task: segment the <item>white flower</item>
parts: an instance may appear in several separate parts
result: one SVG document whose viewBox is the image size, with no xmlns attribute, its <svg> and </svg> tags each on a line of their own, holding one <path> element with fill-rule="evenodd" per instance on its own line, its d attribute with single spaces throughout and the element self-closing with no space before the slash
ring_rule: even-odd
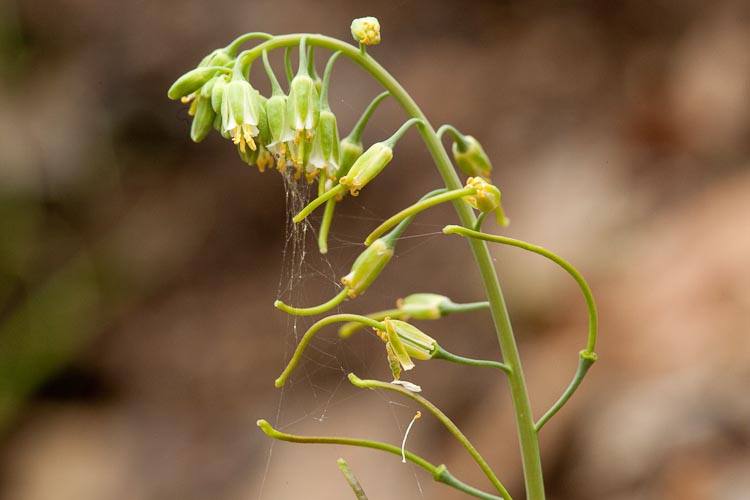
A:
<svg viewBox="0 0 750 500">
<path fill-rule="evenodd" d="M 229 81 L 224 90 L 221 105 L 222 126 L 224 131 L 231 134 L 234 143 L 238 145 L 244 153 L 246 143 L 254 152 L 257 148 L 254 139 L 259 133 L 258 125 L 260 112 L 259 107 L 261 103 L 259 93 L 247 81 L 240 79 Z"/>
</svg>

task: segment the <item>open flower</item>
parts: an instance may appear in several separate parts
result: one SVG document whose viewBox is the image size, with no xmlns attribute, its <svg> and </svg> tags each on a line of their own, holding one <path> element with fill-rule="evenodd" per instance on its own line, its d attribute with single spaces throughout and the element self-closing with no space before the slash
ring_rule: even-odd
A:
<svg viewBox="0 0 750 500">
<path fill-rule="evenodd" d="M 383 321 L 386 327 L 385 332 L 376 329 L 376 333 L 385 342 L 390 367 L 395 379 L 398 380 L 402 369 L 408 371 L 415 367 L 411 358 L 422 360 L 430 360 L 438 348 L 437 342 L 432 338 L 414 326 L 403 321 L 387 318 Z"/>
<path fill-rule="evenodd" d="M 259 134 L 258 124 L 261 113 L 260 107 L 262 103 L 258 91 L 253 88 L 250 83 L 242 79 L 234 79 L 227 84 L 223 90 L 221 105 L 222 127 L 225 132 L 231 134 L 233 142 L 239 146 L 241 152 L 245 151 L 246 144 L 254 152 L 257 148 L 254 138 Z"/>
</svg>

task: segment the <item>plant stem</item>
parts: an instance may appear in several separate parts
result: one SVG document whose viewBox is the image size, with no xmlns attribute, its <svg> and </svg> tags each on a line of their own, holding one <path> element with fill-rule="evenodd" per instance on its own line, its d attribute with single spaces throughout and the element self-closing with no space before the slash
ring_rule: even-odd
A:
<svg viewBox="0 0 750 500">
<path fill-rule="evenodd" d="M 438 346 L 437 350 L 432 354 L 432 359 L 440 359 L 451 362 L 468 366 L 472 366 L 491 367 L 499 369 L 510 375 L 512 372 L 511 368 L 507 365 L 498 361 L 486 360 L 479 360 L 456 355 Z"/>
<path fill-rule="evenodd" d="M 397 385 L 375 380 L 365 380 L 361 379 L 351 372 L 348 376 L 351 383 L 356 386 L 362 388 L 378 388 L 393 391 L 403 395 L 417 402 L 434 415 L 462 445 L 472 457 L 493 485 L 505 500 L 511 500 L 511 496 L 494 473 L 485 460 L 468 439 L 460 430 L 451 419 L 432 403 L 421 395 L 412 392 Z"/>
<path fill-rule="evenodd" d="M 362 439 L 319 436 L 300 436 L 284 433 L 274 429 L 265 419 L 259 419 L 257 424 L 265 434 L 274 439 L 296 443 L 329 444 L 335 444 L 362 447 L 376 449 L 401 456 L 401 448 L 385 443 Z M 500 497 L 483 492 L 464 483 L 457 479 L 448 472 L 445 465 L 436 466 L 416 454 L 409 452 L 405 452 L 405 458 L 409 461 L 431 473 L 436 481 L 446 484 L 475 497 L 485 500 L 502 500 Z"/>
<path fill-rule="evenodd" d="M 360 483 L 354 474 L 347 462 L 343 458 L 339 458 L 337 462 L 338 465 L 347 482 L 352 489 L 357 499 L 358 500 L 368 500 L 368 499 Z"/>
<path fill-rule="evenodd" d="M 328 325 L 338 322 L 357 322 L 382 330 L 386 328 L 384 324 L 364 316 L 352 314 L 336 314 L 320 320 L 311 326 L 302 337 L 294 353 L 287 366 L 279 377 L 275 381 L 275 386 L 279 387 L 283 386 L 301 358 L 302 354 L 314 335 L 322 328 Z"/>
<path fill-rule="evenodd" d="M 521 362 L 507 309 L 497 275 L 486 242 L 471 238 L 469 243 L 475 258 L 489 302 L 500 348 L 505 362 L 513 370 L 508 380 L 515 413 L 524 473 L 527 500 L 545 500 L 545 494 L 538 437 L 535 427 Z M 409 116 L 422 120 L 417 126 L 447 188 L 453 190 L 461 189 L 462 185 L 448 155 L 435 131 L 418 105 L 394 77 L 374 59 L 356 47 L 331 37 L 311 34 L 307 35 L 295 34 L 276 37 L 241 54 L 237 64 L 243 64 L 242 57 L 246 57 L 248 62 L 259 56 L 263 50 L 294 45 L 305 35 L 309 43 L 335 51 L 339 50 L 371 75 L 388 91 Z M 462 200 L 454 200 L 454 206 L 461 224 L 467 227 L 474 227 L 476 219 L 470 206 Z"/>
<path fill-rule="evenodd" d="M 598 330 L 598 315 L 596 305 L 590 288 L 580 272 L 563 258 L 544 248 L 527 242 L 511 238 L 483 233 L 454 225 L 449 225 L 442 230 L 446 234 L 458 234 L 465 237 L 480 239 L 487 241 L 513 246 L 541 255 L 556 263 L 573 277 L 581 290 L 586 302 L 589 315 L 589 329 L 587 347 L 579 353 L 579 366 L 569 386 L 560 398 L 538 421 L 535 425 L 536 433 L 563 407 L 576 391 L 590 368 L 597 361 L 597 356 L 594 351 L 596 343 Z"/>
<path fill-rule="evenodd" d="M 569 386 L 556 403 L 540 418 L 534 426 L 538 433 L 544 425 L 562 408 L 577 390 L 588 371 L 597 359 L 596 353 L 584 350 L 579 353 L 579 365 L 575 375 Z"/>
<path fill-rule="evenodd" d="M 293 222 L 297 223 L 303 220 L 318 207 L 327 201 L 345 193 L 347 188 L 344 185 L 338 184 L 323 194 L 314 199 L 297 214 L 293 218 Z"/>
<path fill-rule="evenodd" d="M 598 329 L 598 315 L 596 306 L 593 295 L 590 288 L 584 278 L 576 268 L 564 259 L 556 254 L 540 246 L 512 238 L 484 233 L 459 226 L 449 225 L 442 230 L 446 234 L 457 234 L 466 237 L 479 239 L 495 243 L 503 244 L 520 248 L 542 256 L 554 262 L 567 272 L 577 283 L 585 299 L 589 315 L 589 330 L 586 351 L 593 353 L 595 349 Z"/>
<path fill-rule="evenodd" d="M 385 221 L 368 235 L 364 243 L 367 247 L 379 237 L 402 220 L 410 216 L 416 215 L 420 212 L 437 205 L 445 202 L 454 200 L 462 197 L 476 194 L 476 188 L 465 188 L 454 191 L 450 191 L 424 199 L 406 208 L 395 214 Z"/>
<path fill-rule="evenodd" d="M 289 314 L 299 316 L 308 316 L 320 314 L 329 310 L 341 303 L 348 297 L 349 287 L 344 287 L 338 294 L 325 303 L 313 307 L 301 308 L 290 306 L 284 303 L 280 300 L 275 300 L 274 305 L 275 307 Z"/>
</svg>

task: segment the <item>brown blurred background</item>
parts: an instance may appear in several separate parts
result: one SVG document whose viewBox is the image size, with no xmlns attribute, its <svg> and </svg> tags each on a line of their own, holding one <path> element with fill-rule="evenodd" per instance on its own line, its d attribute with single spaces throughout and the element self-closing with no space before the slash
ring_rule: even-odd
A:
<svg viewBox="0 0 750 500">
<path fill-rule="evenodd" d="M 350 19 L 364 15 L 380 17 L 384 43 L 370 50 L 408 89 L 435 125 L 448 122 L 478 137 L 491 157 L 512 225 L 502 233 L 545 245 L 577 264 L 596 292 L 601 314 L 600 360 L 571 402 L 540 434 L 550 500 L 750 499 L 750 102 L 750 10 L 744 1 L 384 2 L 380 5 L 338 1 L 97 2 L 90 0 L 5 0 L 0 6 L 0 491 L 1 500 L 202 499 L 351 499 L 334 459 L 346 456 L 371 499 L 462 498 L 414 467 L 373 451 L 273 443 L 254 426 L 263 417 L 289 432 L 367 437 L 398 443 L 417 408 L 409 401 L 348 386 L 346 372 L 383 380 L 389 375 L 381 344 L 369 334 L 338 342 L 332 329 L 322 332 L 300 369 L 282 392 L 272 384 L 310 320 L 292 321 L 271 306 L 277 296 L 307 305 L 327 297 L 362 247 L 359 242 L 379 221 L 441 184 L 414 131 L 398 145 L 394 162 L 359 198 L 339 204 L 328 259 L 319 259 L 310 229 L 304 264 L 287 238 L 285 188 L 280 176 L 242 165 L 230 144 L 214 134 L 200 145 L 190 143 L 187 109 L 164 95 L 171 82 L 207 54 L 245 31 L 320 32 L 348 40 Z M 535 411 L 539 416 L 567 385 L 585 341 L 586 314 L 579 292 L 567 275 L 537 256 L 493 248 L 519 341 Z M 518 499 L 523 497 L 517 446 L 506 383 L 493 373 L 434 362 L 420 364 L 408 377 L 464 429 Z M 391 307 L 396 298 L 418 291 L 442 292 L 461 302 L 483 296 L 465 241 L 436 234 L 456 218 L 448 206 L 417 218 L 383 276 L 364 297 L 345 303 L 341 310 L 361 313 Z M 487 314 L 475 313 L 420 325 L 453 352 L 478 357 L 499 357 Z M 483 489 L 490 485 L 435 420 L 426 416 L 413 427 L 408 447 Z M 379 87 L 344 60 L 336 65 L 330 100 L 345 135 Z M 405 118 L 392 102 L 384 103 L 366 132 L 368 143 L 389 136 Z M 258 71 L 253 77 L 261 89 L 269 88 Z"/>
</svg>

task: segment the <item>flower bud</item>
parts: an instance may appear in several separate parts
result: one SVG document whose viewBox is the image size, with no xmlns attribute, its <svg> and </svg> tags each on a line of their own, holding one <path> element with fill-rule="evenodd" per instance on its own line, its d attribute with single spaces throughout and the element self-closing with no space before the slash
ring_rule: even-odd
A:
<svg viewBox="0 0 750 500">
<path fill-rule="evenodd" d="M 318 125 L 314 139 L 313 148 L 311 152 L 310 161 L 315 169 L 319 169 L 324 170 L 329 177 L 334 177 L 339 165 L 339 137 L 336 118 L 334 114 L 329 110 L 321 111 Z"/>
<path fill-rule="evenodd" d="M 397 305 L 398 309 L 407 317 L 415 319 L 437 319 L 443 316 L 441 305 L 453 303 L 448 297 L 436 294 L 428 293 L 417 293 L 398 300 Z"/>
<path fill-rule="evenodd" d="M 218 132 L 225 138 L 229 138 L 230 136 L 223 131 L 221 125 L 222 121 L 221 120 L 221 115 L 216 113 L 213 122 L 213 128 Z"/>
<path fill-rule="evenodd" d="M 393 158 L 393 152 L 392 148 L 382 142 L 374 144 L 354 162 L 349 172 L 339 180 L 340 184 L 347 186 L 353 196 L 357 196 L 360 190 L 368 183 L 376 177 Z"/>
<path fill-rule="evenodd" d="M 232 59 L 232 58 L 226 50 L 222 49 L 217 49 L 202 59 L 198 66 L 198 67 L 213 66 L 224 66 L 228 64 Z"/>
<path fill-rule="evenodd" d="M 299 142 L 302 133 L 305 132 L 307 142 L 312 139 L 318 123 L 320 110 L 319 103 L 319 97 L 314 82 L 311 77 L 305 74 L 297 74 L 293 79 L 290 85 L 290 91 L 287 103 L 288 122 L 290 127 L 296 131 L 296 135 L 295 142 Z"/>
<path fill-rule="evenodd" d="M 348 136 L 340 141 L 339 148 L 339 168 L 336 174 L 339 178 L 342 176 L 347 174 L 356 160 L 363 154 L 364 149 L 361 142 L 354 142 Z"/>
<path fill-rule="evenodd" d="M 258 105 L 258 134 L 257 139 L 261 146 L 266 146 L 270 141 L 270 132 L 267 115 L 267 99 L 258 93 L 257 95 Z"/>
<path fill-rule="evenodd" d="M 373 17 L 365 17 L 354 19 L 351 25 L 351 32 L 354 39 L 356 42 L 366 45 L 374 45 L 379 44 L 381 40 L 380 31 L 380 24 L 377 18 Z"/>
<path fill-rule="evenodd" d="M 471 177 L 480 177 L 489 178 L 492 168 L 489 158 L 478 141 L 473 136 L 464 136 L 452 145 L 452 152 L 455 160 L 460 169 L 467 175 Z"/>
<path fill-rule="evenodd" d="M 221 114 L 221 108 L 224 91 L 228 83 L 228 81 L 225 77 L 221 76 L 216 79 L 212 88 L 211 95 L 211 103 L 212 107 L 217 114 Z"/>
<path fill-rule="evenodd" d="M 466 187 L 471 187 L 477 190 L 476 195 L 467 196 L 462 198 L 474 208 L 484 213 L 495 212 L 498 224 L 505 227 L 509 221 L 505 216 L 501 204 L 501 192 L 497 187 L 489 183 L 479 176 L 467 179 Z"/>
<path fill-rule="evenodd" d="M 216 114 L 212 108 L 210 99 L 201 95 L 196 99 L 197 103 L 195 113 L 191 127 L 190 135 L 192 140 L 197 143 L 201 142 L 206 137 L 213 127 L 213 125 Z"/>
<path fill-rule="evenodd" d="M 289 140 L 290 131 L 287 125 L 287 96 L 283 95 L 274 95 L 267 100 L 266 108 L 268 123 L 271 139 L 270 144 L 275 144 L 284 140 Z M 293 138 L 293 133 L 290 137 Z M 285 139 L 285 133 L 287 138 Z"/>
<path fill-rule="evenodd" d="M 363 251 L 357 258 L 353 264 L 350 273 L 345 276 L 341 279 L 342 283 L 349 288 L 349 296 L 353 298 L 357 295 L 362 294 L 375 280 L 393 256 L 394 252 L 393 245 L 388 243 L 385 239 L 379 238 Z"/>
<path fill-rule="evenodd" d="M 169 98 L 173 100 L 182 98 L 191 94 L 200 88 L 216 74 L 217 70 L 215 67 L 199 67 L 188 72 L 176 80 L 169 89 L 167 94 Z"/>
</svg>

